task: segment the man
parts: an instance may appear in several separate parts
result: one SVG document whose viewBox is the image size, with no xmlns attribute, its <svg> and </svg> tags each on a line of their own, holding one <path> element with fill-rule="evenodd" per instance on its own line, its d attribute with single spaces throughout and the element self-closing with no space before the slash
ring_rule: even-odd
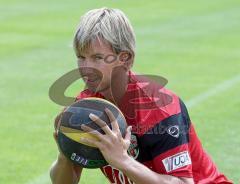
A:
<svg viewBox="0 0 240 184">
<path fill-rule="evenodd" d="M 175 94 L 148 78 L 134 74 L 131 70 L 134 61 L 135 53 L 135 36 L 132 28 L 126 16 L 120 10 L 114 9 L 102 8 L 89 11 L 82 17 L 74 39 L 74 47 L 78 60 L 79 71 L 88 88 L 80 93 L 77 99 L 93 96 L 107 99 L 118 106 L 123 113 L 129 126 L 126 131 L 126 136 L 122 137 L 116 121 L 111 112 L 107 108 L 105 113 L 107 114 L 112 124 L 112 130 L 101 120 L 96 115 L 92 114 L 89 117 L 97 124 L 103 127 L 104 135 L 86 126 L 82 126 L 83 130 L 88 131 L 98 137 L 99 141 L 94 142 L 88 139 L 84 139 L 81 141 L 92 144 L 99 148 L 104 157 L 109 164 L 101 169 L 104 175 L 108 178 L 111 183 L 122 184 L 129 184 L 133 183 L 138 184 L 176 184 L 181 183 L 190 184 L 197 183 L 201 184 L 214 183 L 230 183 L 223 174 L 219 173 L 215 165 L 203 149 L 199 140 L 195 132 L 186 108 L 184 104 Z M 57 159 L 53 164 L 50 171 L 51 180 L 55 184 L 70 184 L 79 182 L 82 169 L 68 161 L 60 151 Z M 59 117 L 54 121 L 57 128 Z M 55 132 L 53 137 L 57 138 L 57 132 Z"/>
</svg>

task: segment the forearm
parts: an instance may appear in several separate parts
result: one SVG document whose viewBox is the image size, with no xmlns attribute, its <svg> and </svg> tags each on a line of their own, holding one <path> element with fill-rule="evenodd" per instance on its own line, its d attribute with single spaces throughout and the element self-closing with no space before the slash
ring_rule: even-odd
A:
<svg viewBox="0 0 240 184">
<path fill-rule="evenodd" d="M 53 184 L 67 184 L 65 183 L 72 184 L 77 184 L 79 180 L 79 179 L 76 174 L 74 170 L 74 167 L 72 163 L 65 158 L 58 157 L 58 158 L 53 164 L 50 170 L 50 177 Z M 83 169 L 80 169 L 80 173 L 82 170 Z"/>
<path fill-rule="evenodd" d="M 173 176 L 159 174 L 151 170 L 142 164 L 131 158 L 130 157 L 123 163 L 122 168 L 119 169 L 127 176 L 136 184 L 182 184 L 186 183 L 181 179 Z"/>
</svg>

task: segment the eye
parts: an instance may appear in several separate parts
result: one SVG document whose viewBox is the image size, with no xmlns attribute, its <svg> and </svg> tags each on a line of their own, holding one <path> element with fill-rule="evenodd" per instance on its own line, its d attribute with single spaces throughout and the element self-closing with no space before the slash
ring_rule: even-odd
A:
<svg viewBox="0 0 240 184">
<path fill-rule="evenodd" d="M 99 55 L 97 55 L 93 58 L 95 58 L 95 60 L 99 60 L 103 59 L 103 57 Z"/>
<path fill-rule="evenodd" d="M 81 61 L 85 60 L 85 57 L 80 55 L 76 57 L 79 59 L 77 60 Z"/>
<path fill-rule="evenodd" d="M 80 59 L 85 59 L 85 57 L 83 56 L 79 56 Z"/>
</svg>

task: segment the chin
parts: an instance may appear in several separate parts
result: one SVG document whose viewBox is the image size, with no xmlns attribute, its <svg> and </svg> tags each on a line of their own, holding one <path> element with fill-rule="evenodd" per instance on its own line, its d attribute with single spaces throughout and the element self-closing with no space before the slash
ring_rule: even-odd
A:
<svg viewBox="0 0 240 184">
<path fill-rule="evenodd" d="M 97 88 L 96 87 L 88 86 L 87 85 L 87 89 L 90 90 L 90 91 L 95 93 L 99 92 Z"/>
<path fill-rule="evenodd" d="M 99 86 L 96 90 L 95 88 L 95 92 L 102 93 L 103 94 L 107 91 L 109 90 L 110 86 Z"/>
<path fill-rule="evenodd" d="M 92 84 L 85 83 L 87 88 L 91 91 L 95 93 L 103 93 L 108 90 L 109 90 L 111 85 L 108 83 L 107 84 L 102 82 L 98 83 Z"/>
<path fill-rule="evenodd" d="M 97 93 L 104 91 L 104 88 L 99 87 L 87 86 L 88 89 L 93 92 L 95 93 L 99 92 Z"/>
</svg>

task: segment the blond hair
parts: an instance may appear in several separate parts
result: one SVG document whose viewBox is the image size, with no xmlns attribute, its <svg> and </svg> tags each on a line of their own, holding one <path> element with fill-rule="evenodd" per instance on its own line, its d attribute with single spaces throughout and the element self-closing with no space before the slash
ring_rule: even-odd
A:
<svg viewBox="0 0 240 184">
<path fill-rule="evenodd" d="M 96 39 L 100 39 L 109 43 L 113 51 L 117 54 L 122 51 L 126 51 L 130 52 L 134 57 L 135 53 L 135 35 L 132 27 L 128 19 L 122 11 L 118 9 L 105 8 L 95 9 L 89 11 L 81 17 L 80 23 L 75 34 L 74 39 L 74 48 L 77 56 L 87 51 L 90 47 L 91 42 Z"/>
</svg>

